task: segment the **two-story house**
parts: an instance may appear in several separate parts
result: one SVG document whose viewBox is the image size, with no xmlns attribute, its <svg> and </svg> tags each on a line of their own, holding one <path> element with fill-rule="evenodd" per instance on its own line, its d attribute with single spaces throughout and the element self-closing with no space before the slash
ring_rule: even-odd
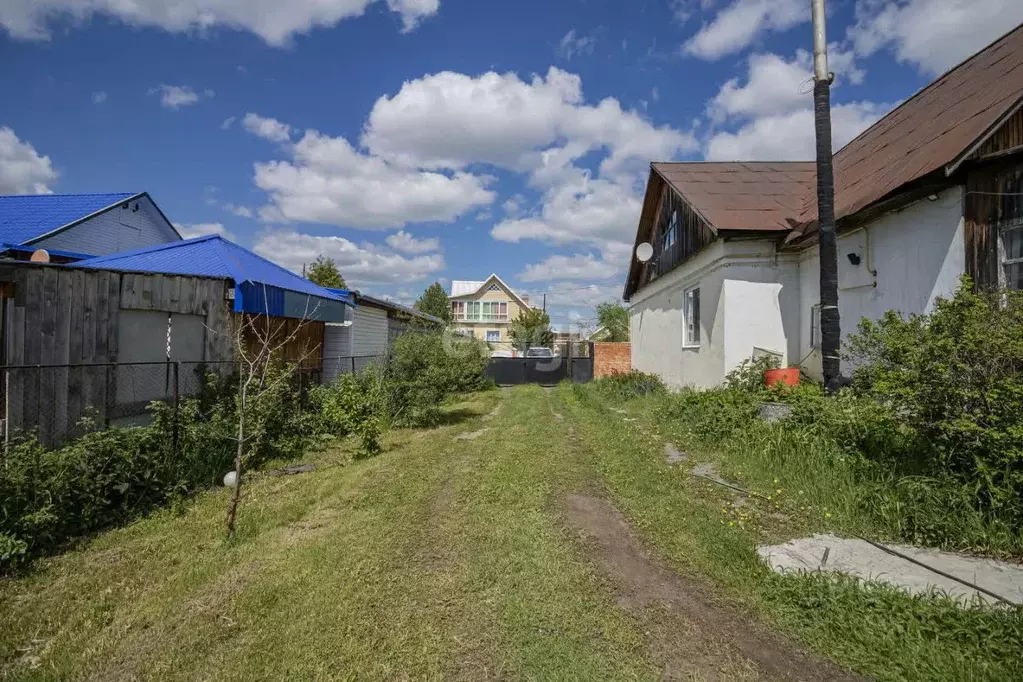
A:
<svg viewBox="0 0 1023 682">
<path fill-rule="evenodd" d="M 484 281 L 453 281 L 449 297 L 452 308 L 452 323 L 457 330 L 466 335 L 472 335 L 491 344 L 494 350 L 511 350 L 511 339 L 508 332 L 510 322 L 517 318 L 521 311 L 530 307 L 528 299 L 519 295 L 494 273 Z"/>
</svg>

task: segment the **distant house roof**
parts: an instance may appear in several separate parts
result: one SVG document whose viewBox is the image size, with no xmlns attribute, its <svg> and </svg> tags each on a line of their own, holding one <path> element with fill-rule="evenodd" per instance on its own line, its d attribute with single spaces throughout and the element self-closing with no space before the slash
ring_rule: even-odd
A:
<svg viewBox="0 0 1023 682">
<path fill-rule="evenodd" d="M 451 288 L 450 298 L 455 298 L 474 295 L 478 293 L 488 284 L 492 282 L 496 282 L 511 294 L 519 304 L 526 308 L 530 307 L 529 302 L 520 296 L 506 283 L 495 273 L 489 276 L 486 280 L 478 281 L 456 280 L 452 281 Z"/>
<path fill-rule="evenodd" d="M 805 194 L 814 190 L 816 174 L 814 162 L 684 162 L 680 163 L 652 163 L 652 170 L 672 186 L 714 230 L 790 230 L 792 225 L 786 221 L 802 211 Z"/>
<path fill-rule="evenodd" d="M 350 301 L 218 235 L 210 235 L 89 259 L 73 264 L 77 267 L 156 273 L 230 278 L 237 286 L 245 283 L 260 284 L 331 300 L 338 301 L 351 305 Z"/>
<path fill-rule="evenodd" d="M 88 218 L 111 209 L 128 200 L 146 195 L 146 193 L 123 193 L 17 195 L 0 196 L 0 242 L 17 245 L 27 244 L 72 226 Z"/>
</svg>

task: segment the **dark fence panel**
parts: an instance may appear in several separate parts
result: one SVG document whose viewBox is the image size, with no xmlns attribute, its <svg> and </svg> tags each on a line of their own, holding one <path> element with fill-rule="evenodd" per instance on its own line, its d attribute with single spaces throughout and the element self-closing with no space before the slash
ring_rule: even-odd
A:
<svg viewBox="0 0 1023 682">
<path fill-rule="evenodd" d="M 585 358 L 573 358 L 571 367 L 572 381 L 576 383 L 584 383 L 590 381 L 594 378 L 594 360 L 592 356 Z"/>
<path fill-rule="evenodd" d="M 551 359 L 531 358 L 491 358 L 486 371 L 486 376 L 499 385 L 514 385 L 532 383 L 544 385 L 552 385 L 571 377 L 572 381 L 584 382 L 592 379 L 592 358 L 572 358 L 556 357 Z"/>
</svg>

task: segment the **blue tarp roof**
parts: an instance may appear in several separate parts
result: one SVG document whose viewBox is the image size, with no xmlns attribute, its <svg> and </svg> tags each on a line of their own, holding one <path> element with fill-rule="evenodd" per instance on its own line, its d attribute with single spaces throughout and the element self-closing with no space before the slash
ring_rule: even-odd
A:
<svg viewBox="0 0 1023 682">
<path fill-rule="evenodd" d="M 134 196 L 140 193 L 99 193 L 95 194 L 56 194 L 0 196 L 0 242 L 12 244 L 24 244 Z"/>
<path fill-rule="evenodd" d="M 327 299 L 341 301 L 351 305 L 350 301 L 218 235 L 209 235 L 110 255 L 91 258 L 74 264 L 76 267 L 229 278 L 237 285 L 247 282 L 266 285 Z"/>
</svg>

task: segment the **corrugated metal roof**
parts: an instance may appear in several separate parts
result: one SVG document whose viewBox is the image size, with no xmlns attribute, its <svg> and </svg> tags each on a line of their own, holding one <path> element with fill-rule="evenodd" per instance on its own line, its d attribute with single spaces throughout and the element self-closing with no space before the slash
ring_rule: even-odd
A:
<svg viewBox="0 0 1023 682">
<path fill-rule="evenodd" d="M 342 297 L 218 235 L 209 235 L 202 237 L 93 258 L 74 264 L 76 267 L 229 278 L 239 285 L 244 282 L 260 283 L 279 288 L 333 300 L 344 300 Z"/>
<path fill-rule="evenodd" d="M 450 297 L 456 297 L 473 294 L 477 291 L 485 284 L 486 280 L 482 281 L 471 281 L 455 280 L 451 282 L 451 288 Z"/>
<path fill-rule="evenodd" d="M 789 230 L 792 226 L 786 221 L 801 211 L 805 194 L 815 187 L 815 164 L 811 162 L 684 162 L 680 163 L 655 163 L 651 165 L 715 230 Z"/>
<path fill-rule="evenodd" d="M 140 193 L 96 193 L 94 194 L 68 194 L 14 195 L 0 196 L 0 242 L 15 244 L 23 244 L 139 194 Z"/>
<path fill-rule="evenodd" d="M 952 163 L 1013 109 L 1023 95 L 1023 24 L 931 83 L 842 148 L 834 157 L 836 218 L 850 216 L 911 182 Z M 805 199 L 798 221 L 807 222 L 817 220 L 816 194 L 812 191 Z"/>
</svg>

